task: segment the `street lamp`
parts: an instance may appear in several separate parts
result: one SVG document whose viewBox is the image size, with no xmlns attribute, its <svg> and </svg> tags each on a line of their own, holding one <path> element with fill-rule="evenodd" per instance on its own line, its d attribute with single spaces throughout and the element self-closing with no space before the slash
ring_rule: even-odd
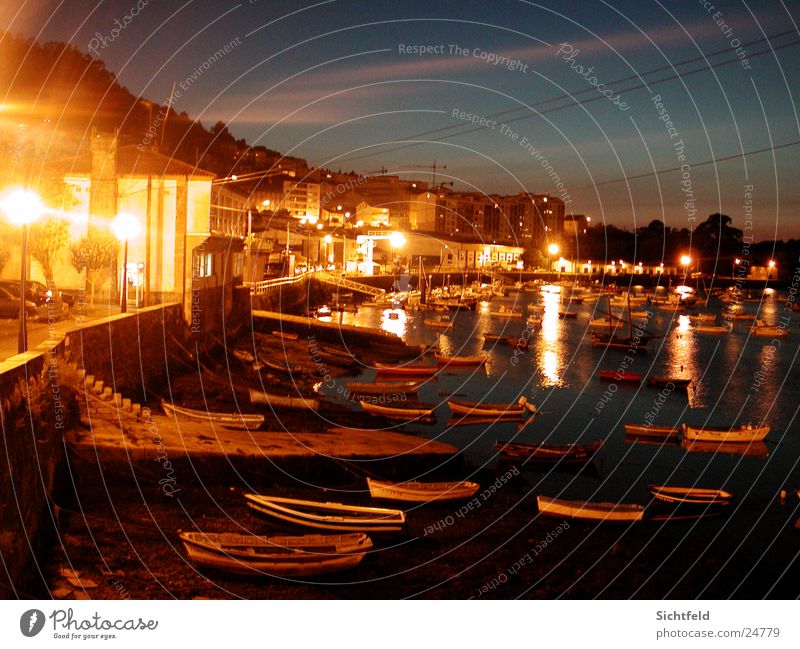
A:
<svg viewBox="0 0 800 649">
<path fill-rule="evenodd" d="M 26 303 L 27 255 L 28 225 L 39 217 L 45 209 L 38 195 L 33 192 L 19 188 L 14 190 L 3 199 L 0 205 L 12 224 L 21 226 L 21 274 L 18 346 L 18 353 L 23 353 L 27 351 Z"/>
<path fill-rule="evenodd" d="M 684 281 L 688 274 L 688 270 L 692 260 L 690 256 L 685 254 L 680 257 L 680 263 L 684 268 Z"/>
<path fill-rule="evenodd" d="M 127 309 L 127 273 L 128 251 L 128 244 L 129 240 L 136 238 L 141 231 L 141 226 L 137 218 L 127 213 L 119 213 L 112 221 L 110 225 L 112 231 L 114 235 L 124 245 L 122 286 L 121 293 L 120 313 L 126 313 Z"/>
<path fill-rule="evenodd" d="M 552 271 L 552 257 L 557 254 L 558 254 L 559 250 L 559 246 L 555 243 L 551 243 L 548 247 L 548 272 Z"/>
<path fill-rule="evenodd" d="M 737 266 L 741 263 L 741 259 L 737 258 L 735 258 L 733 262 L 732 274 L 732 278 L 735 276 L 736 272 L 736 266 Z"/>
</svg>

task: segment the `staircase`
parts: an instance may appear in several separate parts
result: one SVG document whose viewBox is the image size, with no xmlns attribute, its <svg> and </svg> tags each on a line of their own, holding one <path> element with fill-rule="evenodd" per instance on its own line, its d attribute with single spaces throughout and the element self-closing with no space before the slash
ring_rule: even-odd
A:
<svg viewBox="0 0 800 649">
<path fill-rule="evenodd" d="M 347 279 L 343 277 L 334 275 L 321 271 L 317 271 L 314 276 L 319 281 L 352 291 L 355 291 L 373 296 L 377 296 L 385 294 L 385 290 L 362 283 Z"/>
</svg>

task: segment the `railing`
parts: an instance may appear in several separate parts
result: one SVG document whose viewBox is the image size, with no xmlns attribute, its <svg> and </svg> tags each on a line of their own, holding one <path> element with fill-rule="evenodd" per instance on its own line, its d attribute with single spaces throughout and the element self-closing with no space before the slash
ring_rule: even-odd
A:
<svg viewBox="0 0 800 649">
<path fill-rule="evenodd" d="M 315 275 L 318 280 L 329 284 L 370 295 L 376 296 L 385 294 L 385 290 L 380 288 L 371 286 L 363 283 L 347 279 L 343 277 L 330 274 L 319 270 Z"/>
<path fill-rule="evenodd" d="M 277 288 L 284 286 L 292 285 L 296 283 L 307 279 L 314 274 L 314 271 L 309 271 L 290 277 L 284 277 L 254 282 L 248 282 L 244 284 L 250 288 L 251 295 L 256 296 L 265 294 Z"/>
</svg>

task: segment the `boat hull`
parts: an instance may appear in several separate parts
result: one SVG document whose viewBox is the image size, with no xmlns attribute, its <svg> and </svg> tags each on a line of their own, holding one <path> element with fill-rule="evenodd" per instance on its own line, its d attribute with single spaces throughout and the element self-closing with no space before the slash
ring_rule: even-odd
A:
<svg viewBox="0 0 800 649">
<path fill-rule="evenodd" d="M 423 483 L 417 482 L 395 483 L 367 478 L 368 487 L 373 498 L 397 501 L 422 503 L 436 501 L 447 501 L 458 500 L 472 497 L 480 486 L 475 482 L 453 482 Z"/>
<path fill-rule="evenodd" d="M 725 443 L 741 443 L 758 442 L 764 440 L 770 430 L 770 426 L 742 426 L 729 429 L 720 428 L 698 427 L 690 426 L 686 424 L 682 424 L 682 431 L 684 439 L 688 441 L 714 442 Z"/>
<path fill-rule="evenodd" d="M 635 522 L 643 520 L 644 509 L 641 505 L 613 503 L 593 503 L 581 501 L 574 501 L 562 500 L 539 495 L 537 501 L 540 513 L 549 516 L 579 520 L 610 522 Z"/>
</svg>

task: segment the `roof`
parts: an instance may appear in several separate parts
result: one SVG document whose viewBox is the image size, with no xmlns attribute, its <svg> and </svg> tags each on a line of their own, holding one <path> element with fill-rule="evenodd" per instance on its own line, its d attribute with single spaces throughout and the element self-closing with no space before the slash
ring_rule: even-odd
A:
<svg viewBox="0 0 800 649">
<path fill-rule="evenodd" d="M 216 174 L 162 154 L 147 149 L 141 150 L 135 145 L 127 145 L 118 148 L 116 164 L 117 168 L 117 176 L 150 177 L 177 177 L 184 176 L 213 179 Z M 63 176 L 80 175 L 91 176 L 92 152 L 86 151 L 76 156 L 56 161 L 48 165 L 54 175 Z"/>
</svg>

